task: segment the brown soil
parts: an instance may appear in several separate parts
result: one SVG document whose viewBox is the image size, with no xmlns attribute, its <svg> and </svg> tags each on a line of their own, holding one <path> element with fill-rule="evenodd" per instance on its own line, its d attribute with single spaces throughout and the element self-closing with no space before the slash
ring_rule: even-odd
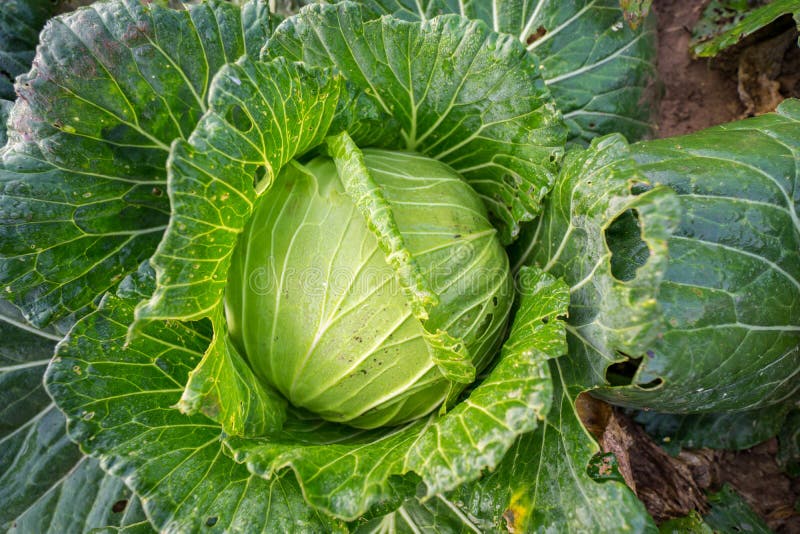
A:
<svg viewBox="0 0 800 534">
<path fill-rule="evenodd" d="M 685 0 L 656 0 L 653 5 L 658 21 L 658 70 L 663 95 L 657 118 L 657 137 L 667 137 L 683 134 L 746 117 L 771 111 L 786 97 L 800 97 L 800 53 L 795 45 L 797 35 L 791 16 L 781 19 L 732 47 L 715 59 L 693 59 L 689 46 L 693 27 L 702 14 L 707 1 Z"/>
<path fill-rule="evenodd" d="M 688 133 L 711 126 L 735 120 L 742 116 L 745 108 L 739 100 L 736 78 L 719 70 L 712 69 L 709 60 L 693 60 L 689 48 L 692 28 L 702 13 L 706 2 L 699 2 L 691 0 L 659 0 L 653 6 L 658 22 L 658 70 L 663 89 L 663 96 L 659 110 L 657 137 L 667 137 Z"/>
</svg>

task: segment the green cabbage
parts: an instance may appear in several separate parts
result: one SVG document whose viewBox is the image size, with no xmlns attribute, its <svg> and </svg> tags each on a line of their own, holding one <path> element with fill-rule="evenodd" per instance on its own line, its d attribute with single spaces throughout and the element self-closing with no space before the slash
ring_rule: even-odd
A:
<svg viewBox="0 0 800 534">
<path fill-rule="evenodd" d="M 427 414 L 465 385 L 448 379 L 436 364 L 436 347 L 431 344 L 429 331 L 443 331 L 461 344 L 478 371 L 488 363 L 504 329 L 513 297 L 507 256 L 478 196 L 452 169 L 437 161 L 411 153 L 377 150 L 364 150 L 365 164 L 389 205 L 390 212 L 406 248 L 440 300 L 424 320 L 418 319 L 372 227 L 347 192 L 332 158 L 319 157 L 304 165 L 295 162 L 285 167 L 270 190 L 261 197 L 234 253 L 226 289 L 226 316 L 233 341 L 261 379 L 281 392 L 294 405 L 308 409 L 329 420 L 368 428 L 405 422 Z"/>
</svg>

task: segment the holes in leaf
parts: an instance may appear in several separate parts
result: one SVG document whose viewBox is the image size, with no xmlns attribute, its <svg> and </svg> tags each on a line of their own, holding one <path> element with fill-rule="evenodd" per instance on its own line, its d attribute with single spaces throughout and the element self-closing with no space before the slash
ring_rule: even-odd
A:
<svg viewBox="0 0 800 534">
<path fill-rule="evenodd" d="M 659 388 L 663 383 L 663 379 L 659 377 L 655 378 L 655 379 L 643 384 L 637 384 L 637 387 L 642 388 L 640 389 L 650 390 Z"/>
<path fill-rule="evenodd" d="M 247 132 L 251 130 L 253 126 L 251 119 L 239 105 L 233 105 L 228 111 L 225 117 L 226 122 L 227 122 L 241 132 Z"/>
<path fill-rule="evenodd" d="M 120 513 L 124 511 L 128 503 L 128 501 L 124 499 L 123 500 L 119 500 L 115 502 L 112 506 L 112 512 L 115 513 Z"/>
<path fill-rule="evenodd" d="M 258 185 L 264 178 L 266 174 L 266 166 L 262 165 L 257 167 L 254 173 L 253 184 L 253 188 L 257 190 L 258 189 Z"/>
<path fill-rule="evenodd" d="M 632 194 L 637 196 L 646 192 L 652 189 L 652 185 L 648 183 L 644 182 L 634 182 L 630 185 L 629 190 Z"/>
<path fill-rule="evenodd" d="M 214 516 L 210 517 L 208 517 L 205 523 L 207 527 L 213 527 L 218 521 L 218 517 Z"/>
<path fill-rule="evenodd" d="M 637 269 L 645 264 L 650 255 L 648 247 L 641 237 L 641 229 L 638 212 L 634 210 L 627 210 L 613 221 L 606 229 L 604 233 L 606 244 L 611 252 L 611 275 L 619 281 L 628 281 L 635 278 Z"/>
<path fill-rule="evenodd" d="M 543 26 L 539 26 L 535 32 L 529 35 L 526 42 L 529 46 L 546 35 L 547 31 Z"/>
<path fill-rule="evenodd" d="M 635 358 L 619 353 L 627 358 L 626 360 L 612 364 L 606 369 L 605 374 L 606 381 L 612 386 L 617 387 L 630 386 L 637 371 L 642 362 L 642 357 Z"/>
<path fill-rule="evenodd" d="M 586 472 L 595 482 L 604 482 L 608 481 L 625 482 L 619 470 L 617 458 L 613 452 L 598 452 L 592 458 L 587 465 Z"/>
<path fill-rule="evenodd" d="M 621 387 L 634 385 L 639 388 L 645 390 L 650 390 L 659 388 L 663 383 L 663 378 L 657 377 L 645 383 L 634 383 L 634 378 L 642 363 L 643 357 L 634 358 L 618 351 L 618 354 L 626 357 L 626 360 L 612 364 L 606 369 L 605 376 L 607 382 L 614 387 Z M 652 353 L 648 351 L 649 356 L 652 357 Z"/>
</svg>

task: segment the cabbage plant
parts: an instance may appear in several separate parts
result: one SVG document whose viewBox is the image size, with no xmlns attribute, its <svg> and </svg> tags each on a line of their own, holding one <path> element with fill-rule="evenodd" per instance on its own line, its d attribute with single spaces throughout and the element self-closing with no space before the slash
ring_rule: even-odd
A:
<svg viewBox="0 0 800 534">
<path fill-rule="evenodd" d="M 650 132 L 649 107 L 640 105 L 653 72 L 653 21 L 629 29 L 617 2 L 498 2 L 494 11 L 479 3 L 377 1 L 312 4 L 282 21 L 264 2 L 205 2 L 179 9 L 135 0 L 109 0 L 52 20 L 44 29 L 31 69 L 16 80 L 17 101 L 0 106 L 9 127 L 0 165 L 2 322 L 4 399 L 15 399 L 3 413 L 2 525 L 22 531 L 116 529 L 123 531 L 329 532 L 334 531 L 654 530 L 654 523 L 629 487 L 595 463 L 598 448 L 579 420 L 575 399 L 584 390 L 621 405 L 696 415 L 748 417 L 754 409 L 781 422 L 797 397 L 799 242 L 796 201 L 800 117 L 796 102 L 788 102 L 776 113 L 678 139 L 627 143 Z"/>
</svg>

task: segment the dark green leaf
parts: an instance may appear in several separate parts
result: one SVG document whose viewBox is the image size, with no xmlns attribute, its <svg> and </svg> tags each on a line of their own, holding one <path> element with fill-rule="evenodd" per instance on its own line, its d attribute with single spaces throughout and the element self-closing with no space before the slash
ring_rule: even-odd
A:
<svg viewBox="0 0 800 534">
<path fill-rule="evenodd" d="M 694 510 L 688 516 L 672 519 L 664 522 L 659 525 L 659 532 L 662 534 L 714 534 L 714 531 L 704 522 L 702 517 Z"/>
<path fill-rule="evenodd" d="M 123 476 L 142 500 L 148 516 L 158 530 L 197 531 L 209 526 L 228 531 L 261 532 L 329 532 L 341 529 L 338 524 L 316 514 L 306 504 L 295 480 L 290 473 L 278 474 L 269 480 L 250 474 L 245 466 L 237 464 L 223 453 L 222 428 L 201 415 L 187 416 L 172 407 L 180 397 L 189 372 L 200 359 L 209 341 L 210 329 L 207 323 L 149 322 L 130 343 L 126 343 L 128 326 L 133 320 L 134 306 L 153 289 L 154 282 L 150 268 L 143 268 L 136 276 L 123 282 L 117 295 L 106 295 L 98 310 L 80 320 L 61 345 L 47 375 L 47 386 L 60 408 L 68 415 L 70 436 L 80 442 L 89 454 L 100 459 L 111 473 Z"/>
<path fill-rule="evenodd" d="M 19 98 L 11 114 L 7 147 L 0 155 L 0 280 L 8 297 L 18 304 L 34 324 L 42 325 L 76 311 L 91 303 L 152 254 L 167 224 L 170 208 L 166 193 L 165 166 L 171 140 L 188 136 L 205 109 L 209 80 L 221 66 L 246 52 L 244 31 L 257 42 L 247 43 L 247 49 L 257 48 L 265 38 L 265 12 L 259 0 L 253 0 L 244 7 L 246 28 L 239 7 L 223 2 L 204 3 L 179 11 L 131 0 L 116 0 L 97 4 L 51 21 L 43 33 L 34 68 L 19 79 Z"/>
<path fill-rule="evenodd" d="M 579 373 L 583 377 L 572 379 L 577 383 L 588 385 L 604 379 L 605 368 L 620 358 L 619 351 L 629 354 L 641 354 L 658 334 L 662 319 L 655 298 L 657 287 L 666 269 L 667 241 L 680 216 L 676 195 L 668 187 L 657 187 L 639 195 L 635 193 L 649 185 L 632 160 L 627 143 L 619 135 L 594 140 L 589 149 L 568 154 L 553 192 L 539 221 L 518 244 L 511 257 L 517 257 L 517 264 L 536 263 L 552 274 L 562 277 L 571 287 L 569 322 L 570 353 L 576 362 L 568 367 L 570 373 Z M 626 258 L 633 250 L 636 261 L 631 272 L 621 272 L 618 257 L 607 242 L 606 233 L 620 217 L 636 212 L 635 229 L 628 237 Z"/>
<path fill-rule="evenodd" d="M 603 395 L 614 401 L 672 412 L 734 411 L 766 407 L 794 396 L 800 386 L 797 376 L 800 371 L 800 218 L 798 212 L 800 181 L 800 101 L 786 101 L 776 113 L 725 125 L 678 138 L 640 143 L 632 147 L 633 156 L 652 184 L 668 186 L 677 192 L 683 213 L 678 227 L 668 243 L 669 265 L 657 293 L 665 322 L 658 337 L 645 351 L 625 352 L 633 357 L 644 356 L 630 386 L 607 390 Z"/>
<path fill-rule="evenodd" d="M 682 414 L 663 414 L 651 411 L 638 411 L 633 418 L 667 450 L 678 452 L 682 448 L 696 449 L 701 448 L 740 450 L 752 447 L 777 435 L 782 426 L 791 405 L 787 402 L 755 410 L 723 413 Z"/>
<path fill-rule="evenodd" d="M 280 56 L 338 70 L 349 81 L 375 97 L 385 112 L 398 122 L 403 144 L 390 147 L 417 151 L 446 163 L 463 175 L 484 200 L 504 243 L 512 242 L 518 231 L 520 222 L 531 219 L 539 210 L 541 201 L 552 183 L 554 167 L 563 147 L 565 132 L 554 103 L 542 80 L 536 60 L 513 38 L 495 34 L 482 22 L 470 22 L 457 16 L 446 16 L 420 23 L 406 22 L 390 17 L 364 22 L 374 13 L 349 1 L 333 6 L 311 5 L 279 27 L 264 49 L 264 57 L 271 58 Z"/>
<path fill-rule="evenodd" d="M 692 28 L 692 39 L 689 46 L 693 48 L 703 41 L 707 41 L 730 29 L 741 21 L 752 9 L 750 0 L 711 0 L 706 6 L 702 14 L 695 24 Z"/>
<path fill-rule="evenodd" d="M 504 513 L 506 521 L 524 532 L 533 531 L 560 530 L 590 532 L 630 531 L 642 532 L 655 530 L 652 520 L 634 494 L 623 484 L 615 481 L 595 482 L 586 470 L 599 448 L 583 427 L 573 402 L 582 388 L 567 383 L 561 366 L 568 363 L 562 359 L 552 363 L 555 386 L 554 404 L 545 424 L 531 435 L 521 439 L 503 467 L 506 471 L 505 483 L 509 485 L 511 499 Z M 504 478 L 501 469 L 481 481 L 483 498 L 491 494 L 496 483 Z"/>
<path fill-rule="evenodd" d="M 624 151 L 610 152 L 606 161 L 591 155 L 599 148 L 614 146 L 604 139 L 585 154 L 569 157 L 535 236 L 525 242 L 534 260 L 573 286 L 570 313 L 570 352 L 577 383 L 608 386 L 593 393 L 620 405 L 681 413 L 749 410 L 776 404 L 793 396 L 800 384 L 796 379 L 800 364 L 800 220 L 797 209 L 800 174 L 800 102 L 791 100 L 783 103 L 778 112 L 677 138 L 633 144 L 630 154 L 639 164 L 634 165 Z"/>
<path fill-rule="evenodd" d="M 6 100 L 0 99 L 0 147 L 4 146 L 6 142 L 7 138 L 6 134 L 7 128 L 7 123 L 11 109 L 13 105 L 13 102 Z"/>
<path fill-rule="evenodd" d="M 424 501 L 409 499 L 398 509 L 384 515 L 355 522 L 351 530 L 356 534 L 380 534 L 384 533 L 403 534 L 453 534 L 458 533 L 471 534 L 497 531 L 495 525 L 490 521 L 485 521 L 470 515 L 464 508 L 464 503 L 451 501 L 449 497 L 442 495 L 437 495 Z"/>
<path fill-rule="evenodd" d="M 745 532 L 757 534 L 771 534 L 772 532 L 764 522 L 750 507 L 731 487 L 726 485 L 722 490 L 709 496 L 710 512 L 703 517 L 706 524 L 715 532 Z"/>
<path fill-rule="evenodd" d="M 654 19 L 639 11 L 638 15 L 644 19 L 644 24 L 634 30 L 625 24 L 618 0 L 582 0 L 574 2 L 555 0 L 538 0 L 527 2 L 512 0 L 496 0 L 492 2 L 458 2 L 451 0 L 376 0 L 363 3 L 378 6 L 382 12 L 412 20 L 426 20 L 443 13 L 454 13 L 483 21 L 496 31 L 513 35 L 530 50 L 541 58 L 542 74 L 569 127 L 571 142 L 587 143 L 597 136 L 619 131 L 635 141 L 651 133 L 654 96 L 647 90 L 655 75 L 655 36 Z"/>
<path fill-rule="evenodd" d="M 124 524 L 128 521 L 141 521 L 143 517 L 135 512 L 136 500 L 120 479 L 104 473 L 96 460 L 84 456 L 76 445 L 67 438 L 65 418 L 51 401 L 42 384 L 42 377 L 60 336 L 51 331 L 39 330 L 28 325 L 18 311 L 9 303 L 0 300 L 0 417 L 0 503 L 0 527 L 11 532 L 55 533 L 87 531 L 99 527 Z M 141 532 L 153 532 L 149 527 Z"/>
<path fill-rule="evenodd" d="M 56 14 L 59 3 L 51 0 L 5 0 L 0 11 L 0 98 L 12 100 L 16 97 L 13 85 L 15 77 L 29 70 L 34 56 L 34 50 L 38 42 L 39 31 L 43 28 L 47 20 Z"/>
</svg>

